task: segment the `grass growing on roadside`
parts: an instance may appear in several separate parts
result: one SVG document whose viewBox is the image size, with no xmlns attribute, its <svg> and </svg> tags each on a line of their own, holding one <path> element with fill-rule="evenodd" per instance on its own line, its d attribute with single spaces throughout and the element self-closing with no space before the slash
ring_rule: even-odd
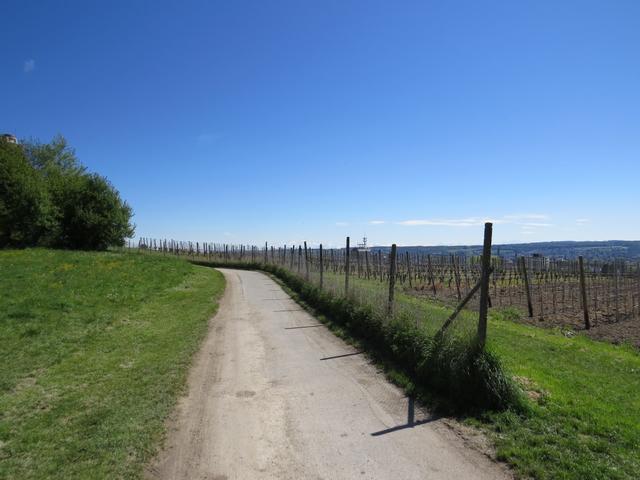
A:
<svg viewBox="0 0 640 480">
<path fill-rule="evenodd" d="M 518 415 L 510 411 L 489 414 L 482 418 L 483 423 L 492 430 L 499 457 L 514 465 L 521 474 L 543 479 L 636 479 L 640 470 L 640 354 L 630 346 L 617 346 L 592 340 L 582 335 L 568 337 L 556 330 L 546 330 L 514 323 L 498 312 L 491 321 L 489 335 L 491 349 L 499 355 L 508 371 L 521 379 L 533 398 L 528 415 Z"/>
<path fill-rule="evenodd" d="M 170 412 L 183 385 L 190 360 L 207 330 L 207 324 L 216 307 L 216 300 L 224 288 L 224 280 L 219 272 L 172 259 L 134 254 L 23 250 L 0 252 L 0 407 L 0 478 L 134 478 L 141 475 L 143 466 L 153 453 L 164 429 L 164 420 Z"/>
</svg>

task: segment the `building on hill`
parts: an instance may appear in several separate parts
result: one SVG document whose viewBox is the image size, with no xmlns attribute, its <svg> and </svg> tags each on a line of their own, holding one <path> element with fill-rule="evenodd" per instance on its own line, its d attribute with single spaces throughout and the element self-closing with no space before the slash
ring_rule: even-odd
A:
<svg viewBox="0 0 640 480">
<path fill-rule="evenodd" d="M 18 140 L 17 139 L 14 135 L 5 133 L 0 135 L 0 140 L 5 141 L 9 143 L 18 144 Z"/>
</svg>

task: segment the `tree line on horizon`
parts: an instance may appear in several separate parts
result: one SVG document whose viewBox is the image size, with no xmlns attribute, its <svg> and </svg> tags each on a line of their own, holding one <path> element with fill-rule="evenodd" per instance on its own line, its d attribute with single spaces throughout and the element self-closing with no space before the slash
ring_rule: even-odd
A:
<svg viewBox="0 0 640 480">
<path fill-rule="evenodd" d="M 62 136 L 57 136 L 49 143 L 42 143 L 36 140 L 29 140 L 16 144 L 0 140 L 0 248 L 12 247 L 17 248 L 40 246 L 44 247 L 89 250 L 103 250 L 112 246 L 123 246 L 126 239 L 134 235 L 134 226 L 131 221 L 134 212 L 114 187 L 104 176 L 88 172 L 76 157 L 75 152 Z"/>
</svg>

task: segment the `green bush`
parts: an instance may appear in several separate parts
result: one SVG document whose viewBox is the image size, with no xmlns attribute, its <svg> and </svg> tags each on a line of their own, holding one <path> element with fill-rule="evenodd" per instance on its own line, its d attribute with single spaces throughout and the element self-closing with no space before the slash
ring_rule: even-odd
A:
<svg viewBox="0 0 640 480">
<path fill-rule="evenodd" d="M 0 140 L 0 246 L 14 246 L 21 247 L 39 244 L 44 234 L 52 225 L 52 209 L 44 180 L 29 162 L 19 146 Z"/>
<path fill-rule="evenodd" d="M 132 214 L 130 207 L 120 199 L 118 192 L 112 187 L 106 179 L 96 174 L 78 176 L 64 183 L 62 189 L 54 195 L 55 202 L 58 206 L 57 214 L 58 234 L 53 240 L 53 246 L 77 249 L 101 250 L 113 245 L 122 246 L 126 237 L 133 236 L 133 228 L 128 224 Z"/>
<path fill-rule="evenodd" d="M 120 197 L 116 189 L 101 175 L 86 173 L 85 169 L 78 161 L 73 150 L 69 148 L 64 138 L 56 136 L 50 144 L 42 144 L 36 141 L 28 141 L 19 146 L 0 141 L 0 247 L 48 246 L 52 247 L 93 250 L 122 245 L 135 232 L 131 222 L 132 210 Z"/>
</svg>

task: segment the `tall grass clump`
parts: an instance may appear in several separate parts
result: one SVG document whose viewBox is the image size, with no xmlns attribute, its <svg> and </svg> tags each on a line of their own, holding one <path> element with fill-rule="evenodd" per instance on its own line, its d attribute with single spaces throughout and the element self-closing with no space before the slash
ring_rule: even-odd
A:
<svg viewBox="0 0 640 480">
<path fill-rule="evenodd" d="M 194 262 L 218 267 L 261 270 L 276 276 L 304 302 L 342 328 L 378 358 L 405 374 L 415 384 L 443 397 L 449 410 L 463 412 L 478 410 L 500 410 L 521 405 L 520 391 L 502 368 L 498 357 L 478 344 L 475 335 L 475 323 L 469 320 L 469 316 L 460 316 L 445 334 L 439 334 L 440 328 L 450 311 L 444 307 L 425 312 L 424 307 L 408 298 L 398 297 L 391 314 L 387 309 L 388 290 L 371 282 L 359 281 L 354 278 L 346 295 L 344 289 L 344 277 L 325 272 L 321 289 L 317 272 L 299 273 L 279 265 L 259 262 Z"/>
</svg>

